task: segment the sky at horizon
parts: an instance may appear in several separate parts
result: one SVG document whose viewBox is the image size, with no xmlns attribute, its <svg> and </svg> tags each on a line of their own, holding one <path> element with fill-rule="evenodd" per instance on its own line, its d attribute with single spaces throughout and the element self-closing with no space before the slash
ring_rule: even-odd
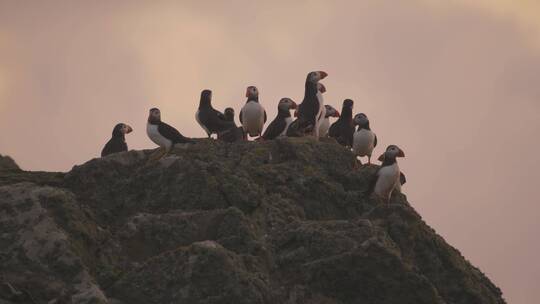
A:
<svg viewBox="0 0 540 304">
<path fill-rule="evenodd" d="M 398 144 L 408 156 L 399 162 L 409 181 L 403 189 L 411 203 L 431 226 L 501 288 L 508 303 L 527 304 L 539 299 L 540 263 L 535 262 L 540 254 L 537 187 L 540 177 L 540 163 L 538 159 L 540 122 L 540 2 L 499 0 L 452 1 L 432 0 L 397 1 L 387 0 L 346 1 L 211 1 L 204 4 L 199 1 L 22 1 L 0 0 L 0 153 L 11 155 L 24 170 L 65 171 L 98 155 L 117 121 L 129 123 L 135 131 L 126 137 L 130 149 L 154 148 L 144 132 L 148 109 L 155 106 L 161 108 L 163 120 L 178 128 L 186 136 L 201 137 L 205 134 L 194 119 L 201 89 L 213 89 L 213 105 L 219 109 L 231 106 L 238 112 L 244 102 L 245 87 L 255 85 L 259 88 L 261 102 L 272 120 L 280 97 L 289 97 L 298 102 L 302 100 L 306 73 L 315 70 L 327 71 L 325 102 L 339 109 L 344 98 L 355 100 L 354 112 L 366 112 L 380 141 L 376 154 L 389 144 Z"/>
</svg>

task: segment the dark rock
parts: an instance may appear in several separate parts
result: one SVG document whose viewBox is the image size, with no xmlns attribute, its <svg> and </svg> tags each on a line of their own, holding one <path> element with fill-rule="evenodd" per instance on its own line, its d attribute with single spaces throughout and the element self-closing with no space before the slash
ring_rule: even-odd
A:
<svg viewBox="0 0 540 304">
<path fill-rule="evenodd" d="M 20 170 L 19 166 L 16 163 L 11 157 L 7 156 L 2 156 L 0 153 L 0 171 L 16 170 Z"/>
<path fill-rule="evenodd" d="M 19 291 L 26 290 L 39 303 L 285 303 L 343 304 L 364 303 L 445 303 L 449 304 L 490 303 L 502 304 L 501 291 L 484 275 L 429 227 L 401 193 L 395 193 L 388 205 L 369 198 L 368 189 L 378 166 L 358 166 L 352 153 L 331 140 L 314 141 L 308 138 L 285 138 L 271 141 L 229 143 L 204 139 L 190 145 L 180 145 L 158 162 L 149 162 L 150 151 L 129 151 L 91 160 L 65 174 L 6 170 L 0 172 L 0 278 Z M 0 302 L 17 302 L 0 291 Z"/>
</svg>

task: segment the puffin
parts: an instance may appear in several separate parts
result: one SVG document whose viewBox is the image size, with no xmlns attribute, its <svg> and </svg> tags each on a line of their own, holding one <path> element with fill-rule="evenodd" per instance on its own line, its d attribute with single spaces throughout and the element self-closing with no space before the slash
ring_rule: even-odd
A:
<svg viewBox="0 0 540 304">
<path fill-rule="evenodd" d="M 340 113 L 333 107 L 329 105 L 325 105 L 325 117 L 323 121 L 321 123 L 319 129 L 319 136 L 322 137 L 326 137 L 328 136 L 328 132 L 330 125 L 330 117 L 334 117 L 338 118 L 340 117 Z"/>
<path fill-rule="evenodd" d="M 246 95 L 247 99 L 246 104 L 242 108 L 239 117 L 241 123 L 244 131 L 246 139 L 248 134 L 253 137 L 261 135 L 263 128 L 264 124 L 267 120 L 266 112 L 263 106 L 259 102 L 259 94 L 258 89 L 254 86 L 249 86 L 246 90 Z"/>
<path fill-rule="evenodd" d="M 207 89 L 201 92 L 199 107 L 195 115 L 196 120 L 203 129 L 204 129 L 210 139 L 212 134 L 217 134 L 226 130 L 236 127 L 235 123 L 226 120 L 224 114 L 217 110 L 213 108 L 211 103 L 212 95 L 212 91 Z"/>
<path fill-rule="evenodd" d="M 345 99 L 343 103 L 341 114 L 337 121 L 333 123 L 330 127 L 329 132 L 329 136 L 336 139 L 338 143 L 344 146 L 348 147 L 352 147 L 353 141 L 353 135 L 355 131 L 352 114 L 352 109 L 354 104 L 353 100 L 349 99 Z"/>
<path fill-rule="evenodd" d="M 278 112 L 276 117 L 268 126 L 262 136 L 262 139 L 267 140 L 271 140 L 281 136 L 285 135 L 288 128 L 292 121 L 290 110 L 297 108 L 297 104 L 290 98 L 282 98 L 278 104 Z"/>
<path fill-rule="evenodd" d="M 235 112 L 233 108 L 232 108 L 229 107 L 224 110 L 224 119 L 227 121 L 234 123 L 234 127 L 235 126 L 236 126 L 235 122 L 234 122 Z"/>
<path fill-rule="evenodd" d="M 305 90 L 303 102 L 298 107 L 296 115 L 298 117 L 294 124 L 293 128 L 290 127 L 287 132 L 287 136 L 298 136 L 310 132 L 317 138 L 319 137 L 319 126 L 324 118 L 323 110 L 325 110 L 322 98 L 322 92 L 318 89 L 325 90 L 324 86 L 319 86 L 319 81 L 327 77 L 327 73 L 323 71 L 315 71 L 308 73 L 305 83 Z"/>
<path fill-rule="evenodd" d="M 164 153 L 159 157 L 161 157 L 167 154 L 175 144 L 182 143 L 193 143 L 192 139 L 185 137 L 177 130 L 173 127 L 161 121 L 161 116 L 159 108 L 153 108 L 149 110 L 149 115 L 147 125 L 147 134 L 150 139 L 156 144 L 162 148 L 164 148 Z"/>
<path fill-rule="evenodd" d="M 126 151 L 129 149 L 125 141 L 125 135 L 132 132 L 133 129 L 128 125 L 123 123 L 118 123 L 113 129 L 111 139 L 106 143 L 101 152 L 101 157 L 103 157 L 115 153 Z"/>
<path fill-rule="evenodd" d="M 372 152 L 377 145 L 377 137 L 375 133 L 371 131 L 370 127 L 370 123 L 368 117 L 364 113 L 360 113 L 354 116 L 354 124 L 358 126 L 356 131 L 353 136 L 353 143 L 352 147 L 354 155 L 361 157 L 368 156 L 368 164 L 371 164 L 371 158 Z"/>
<path fill-rule="evenodd" d="M 395 145 L 390 145 L 382 155 L 378 158 L 382 163 L 376 173 L 376 178 L 373 191 L 377 196 L 389 202 L 392 192 L 397 189 L 398 191 L 401 189 L 401 185 L 405 183 L 405 176 L 400 171 L 396 158 L 399 157 L 405 157 L 404 151 Z"/>
<path fill-rule="evenodd" d="M 235 122 L 234 121 L 235 113 L 234 109 L 229 107 L 224 110 L 224 119 L 229 122 L 230 122 L 235 126 L 224 131 L 218 133 L 218 140 L 222 140 L 226 142 L 234 142 L 243 140 L 244 136 L 243 128 L 241 127 L 237 127 Z"/>
</svg>

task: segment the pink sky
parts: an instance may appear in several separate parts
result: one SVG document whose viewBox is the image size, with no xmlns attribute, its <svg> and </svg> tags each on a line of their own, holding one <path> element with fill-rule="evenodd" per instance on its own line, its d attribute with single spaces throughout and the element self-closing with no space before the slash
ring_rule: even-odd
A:
<svg viewBox="0 0 540 304">
<path fill-rule="evenodd" d="M 0 153 L 10 155 L 26 170 L 66 170 L 99 155 L 116 122 L 126 122 L 135 129 L 127 138 L 130 149 L 154 148 L 145 133 L 147 110 L 154 105 L 162 109 L 162 118 L 188 136 L 201 137 L 205 134 L 194 120 L 200 90 L 211 87 L 216 108 L 234 107 L 238 111 L 243 103 L 247 85 L 259 86 L 262 104 L 273 119 L 278 100 L 285 96 L 301 101 L 305 76 L 309 71 L 322 69 L 327 72 L 325 101 L 339 108 L 344 98 L 355 99 L 355 112 L 366 112 L 380 141 L 379 153 L 387 144 L 399 144 L 408 156 L 399 163 L 409 179 L 404 191 L 427 222 L 502 288 L 509 303 L 528 304 L 538 300 L 540 279 L 539 206 L 536 190 L 540 181 L 540 164 L 538 160 L 540 123 L 540 18 L 540 6 L 531 1 L 453 1 L 405 1 L 383 0 L 351 1 L 217 1 L 211 2 L 189 1 L 20 1 L 0 0 Z"/>
</svg>

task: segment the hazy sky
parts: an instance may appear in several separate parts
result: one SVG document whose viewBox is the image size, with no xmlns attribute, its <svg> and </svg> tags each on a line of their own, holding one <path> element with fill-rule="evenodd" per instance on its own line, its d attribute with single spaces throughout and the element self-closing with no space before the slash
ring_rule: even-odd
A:
<svg viewBox="0 0 540 304">
<path fill-rule="evenodd" d="M 377 153 L 389 144 L 399 144 L 408 156 L 399 163 L 409 180 L 404 190 L 413 205 L 434 228 L 501 287 L 509 304 L 529 304 L 540 299 L 539 201 L 537 191 L 540 181 L 539 143 L 540 121 L 540 5 L 538 1 L 484 0 L 430 1 L 426 0 L 306 1 L 68 1 L 0 1 L 0 153 L 11 155 L 26 170 L 66 170 L 99 155 L 116 122 L 126 122 L 135 129 L 127 138 L 130 149 L 154 148 L 144 132 L 148 109 L 154 106 L 161 108 L 163 120 L 175 126 L 187 136 L 200 137 L 205 134 L 193 119 L 201 89 L 212 88 L 215 108 L 232 106 L 239 112 L 247 85 L 258 85 L 263 103 L 271 119 L 275 114 L 278 100 L 285 96 L 301 102 L 306 72 L 317 70 L 327 71 L 325 101 L 339 109 L 344 98 L 353 98 L 356 112 L 367 112 L 380 143 Z"/>
</svg>

